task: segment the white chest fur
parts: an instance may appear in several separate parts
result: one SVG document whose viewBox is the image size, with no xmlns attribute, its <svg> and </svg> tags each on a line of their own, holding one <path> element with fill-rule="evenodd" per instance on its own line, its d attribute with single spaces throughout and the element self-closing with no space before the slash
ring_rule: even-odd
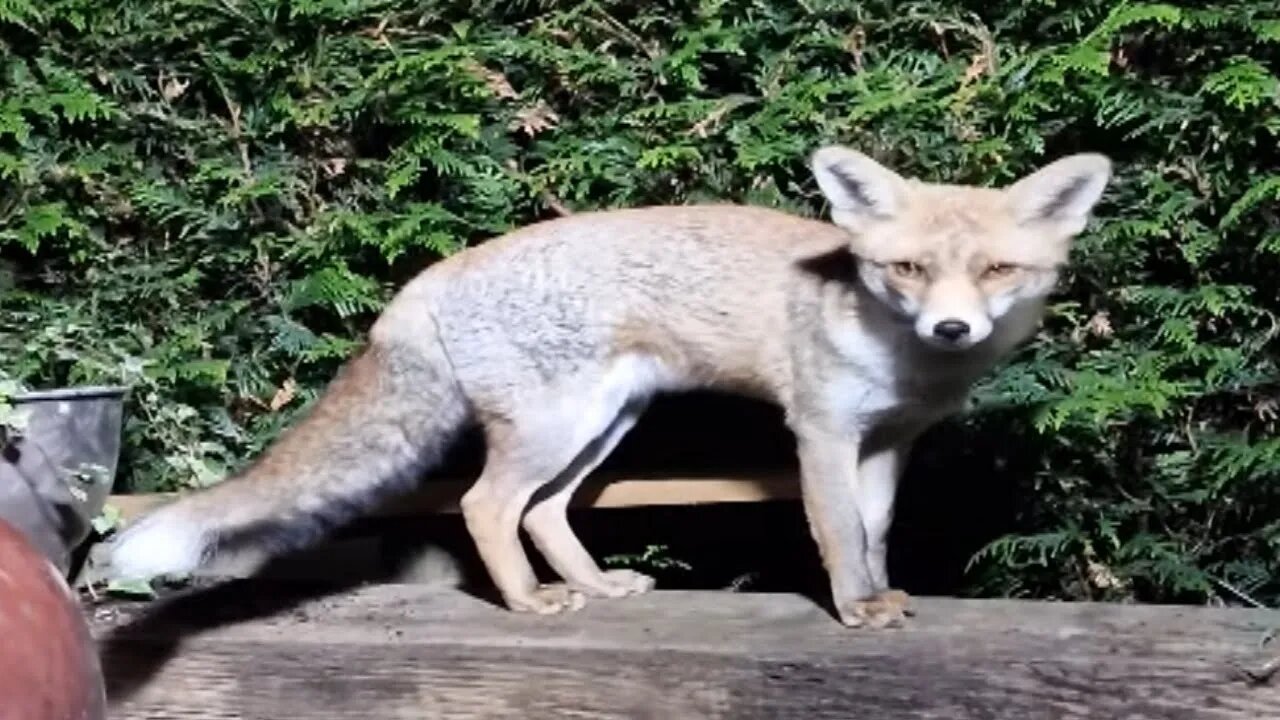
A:
<svg viewBox="0 0 1280 720">
<path fill-rule="evenodd" d="M 825 389 L 825 401 L 830 412 L 855 428 L 864 431 L 883 424 L 926 425 L 960 409 L 972 383 L 992 365 L 987 352 L 946 353 L 923 347 L 916 339 L 910 326 L 878 328 L 872 333 L 853 324 L 846 329 L 831 335 L 830 339 L 840 358 L 837 371 L 828 378 Z"/>
</svg>

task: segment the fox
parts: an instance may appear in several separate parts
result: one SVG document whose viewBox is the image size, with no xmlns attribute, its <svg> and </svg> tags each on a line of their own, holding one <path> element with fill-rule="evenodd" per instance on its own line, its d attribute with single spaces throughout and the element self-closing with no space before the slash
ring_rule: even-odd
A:
<svg viewBox="0 0 1280 720">
<path fill-rule="evenodd" d="M 534 222 L 436 261 L 402 286 L 374 320 L 362 345 L 303 416 L 239 472 L 145 514 L 111 541 L 107 561 L 118 576 L 143 579 L 188 574 L 227 563 L 254 570 L 279 554 L 302 548 L 420 480 L 467 429 L 479 429 L 485 439 L 484 467 L 458 503 L 466 529 L 506 610 L 546 615 L 579 610 L 591 598 L 623 598 L 652 590 L 654 578 L 631 569 L 601 569 L 569 525 L 566 510 L 576 488 L 615 448 L 657 394 L 706 389 L 759 398 L 778 405 L 796 441 L 801 507 L 829 580 L 831 608 L 846 627 L 898 626 L 912 613 L 907 592 L 890 587 L 886 546 L 900 474 L 921 432 L 962 409 L 974 383 L 1036 333 L 1076 238 L 1084 231 L 1111 177 L 1111 160 L 1097 152 L 1068 155 L 1001 187 L 942 183 L 900 174 L 857 149 L 832 143 L 812 151 L 806 163 L 830 211 L 830 222 L 763 206 L 717 203 L 602 209 Z M 540 582 L 520 541 L 522 529 L 561 581 Z"/>
</svg>

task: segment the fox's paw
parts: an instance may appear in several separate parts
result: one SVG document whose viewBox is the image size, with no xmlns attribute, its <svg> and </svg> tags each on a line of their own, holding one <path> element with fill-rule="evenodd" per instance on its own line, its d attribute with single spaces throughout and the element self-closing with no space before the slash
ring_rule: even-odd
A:
<svg viewBox="0 0 1280 720">
<path fill-rule="evenodd" d="M 566 585 L 557 583 L 542 585 L 518 597 L 507 597 L 506 602 L 511 611 L 530 613 L 541 615 L 551 615 L 580 610 L 585 604 L 585 596 L 579 591 L 570 588 Z"/>
<path fill-rule="evenodd" d="M 840 621 L 848 627 L 861 628 L 882 629 L 902 626 L 907 615 L 907 595 L 898 591 L 886 591 L 866 599 L 843 602 L 839 607 Z"/>
<path fill-rule="evenodd" d="M 628 569 L 614 569 L 602 572 L 603 577 L 607 584 L 607 597 L 618 598 L 642 594 L 652 590 L 657 582 L 650 576 Z"/>
<path fill-rule="evenodd" d="M 641 573 L 625 569 L 616 569 L 591 574 L 590 576 L 579 578 L 569 583 L 570 587 L 581 592 L 589 597 L 615 599 L 642 594 L 652 589 L 655 585 L 654 579 Z"/>
<path fill-rule="evenodd" d="M 895 589 L 888 589 L 875 594 L 874 598 L 890 605 L 900 608 L 905 616 L 911 617 L 914 613 L 910 605 L 911 598 L 909 594 L 904 591 Z"/>
</svg>

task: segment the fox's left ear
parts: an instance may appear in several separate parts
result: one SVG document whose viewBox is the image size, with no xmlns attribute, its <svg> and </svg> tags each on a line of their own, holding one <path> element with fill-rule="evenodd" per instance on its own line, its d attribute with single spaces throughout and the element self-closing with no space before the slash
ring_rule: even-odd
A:
<svg viewBox="0 0 1280 720">
<path fill-rule="evenodd" d="M 1017 221 L 1024 224 L 1047 223 L 1058 225 L 1065 234 L 1075 235 L 1084 229 L 1092 209 L 1100 198 L 1111 176 L 1111 161 L 1105 155 L 1089 153 L 1069 156 L 1056 161 L 1017 181 L 1005 189 Z"/>
</svg>

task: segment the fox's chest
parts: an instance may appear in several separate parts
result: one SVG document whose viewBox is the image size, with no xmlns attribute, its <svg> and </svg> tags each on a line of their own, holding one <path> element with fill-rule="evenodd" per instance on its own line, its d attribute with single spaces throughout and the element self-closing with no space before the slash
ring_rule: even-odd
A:
<svg viewBox="0 0 1280 720">
<path fill-rule="evenodd" d="M 840 423 L 857 432 L 867 432 L 883 426 L 924 426 L 929 425 L 954 412 L 962 405 L 966 391 L 964 387 L 950 388 L 944 393 L 932 388 L 927 392 L 918 392 L 908 383 L 896 382 L 891 378 L 876 378 L 852 375 L 834 378 L 827 385 L 824 399 L 827 413 L 839 419 Z"/>
<path fill-rule="evenodd" d="M 958 356 L 948 363 L 922 358 L 912 350 L 909 338 L 896 338 L 890 343 L 863 336 L 856 342 L 844 343 L 834 372 L 826 379 L 824 393 L 828 411 L 854 428 L 864 430 L 886 425 L 928 425 L 961 408 L 979 369 Z"/>
</svg>

